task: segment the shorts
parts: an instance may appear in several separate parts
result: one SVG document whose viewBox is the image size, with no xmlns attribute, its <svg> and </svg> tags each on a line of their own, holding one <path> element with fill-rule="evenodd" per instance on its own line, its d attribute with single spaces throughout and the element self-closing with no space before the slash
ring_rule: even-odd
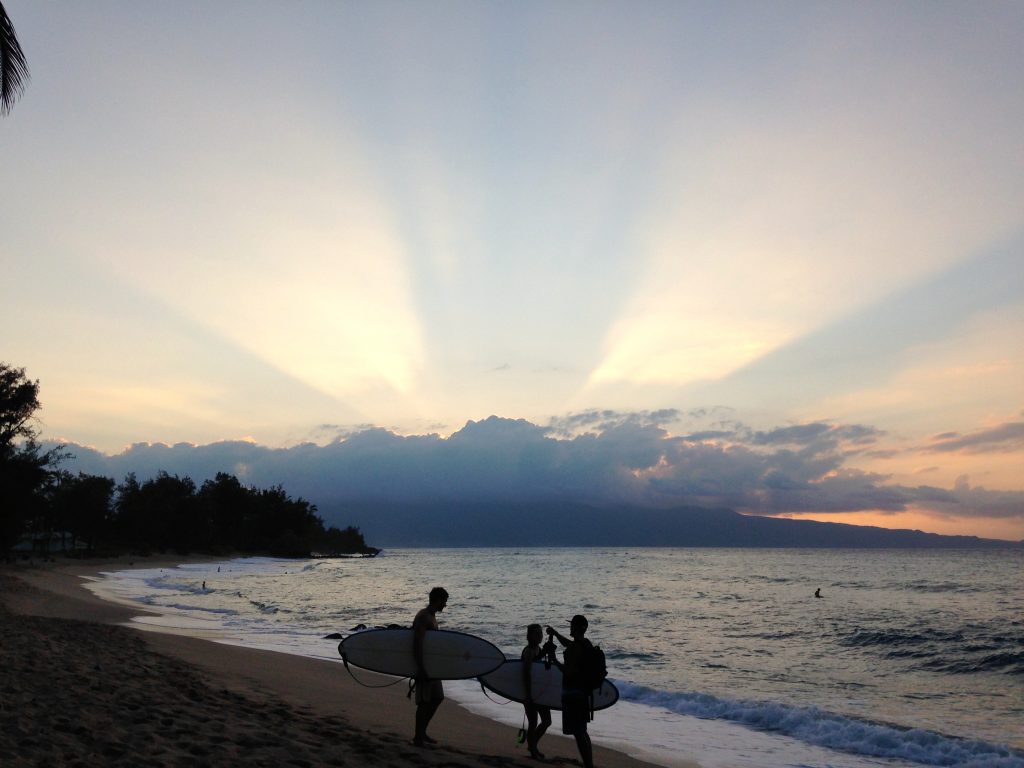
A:
<svg viewBox="0 0 1024 768">
<path fill-rule="evenodd" d="M 575 690 L 562 690 L 562 734 L 572 735 L 583 734 L 587 733 L 587 723 L 589 719 L 589 698 L 586 692 Z"/>
<path fill-rule="evenodd" d="M 416 681 L 415 694 L 415 700 L 417 705 L 423 704 L 440 703 L 444 698 L 444 690 L 441 680 L 431 679 L 421 679 Z"/>
</svg>

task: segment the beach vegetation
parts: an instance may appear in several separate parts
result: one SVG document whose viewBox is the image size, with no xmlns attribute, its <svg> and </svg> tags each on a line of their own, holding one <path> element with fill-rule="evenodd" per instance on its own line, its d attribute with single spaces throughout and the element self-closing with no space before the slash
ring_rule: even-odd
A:
<svg viewBox="0 0 1024 768">
<path fill-rule="evenodd" d="M 141 483 L 132 473 L 118 486 L 109 533 L 110 539 L 122 548 L 159 551 L 225 553 L 235 552 L 262 553 L 283 557 L 308 557 L 312 552 L 339 554 L 375 554 L 377 550 L 368 546 L 358 529 L 326 527 L 318 515 L 316 506 L 301 498 L 294 499 L 280 486 L 264 489 L 246 487 L 233 475 L 221 472 L 198 488 L 192 480 L 160 472 L 156 477 Z"/>
<path fill-rule="evenodd" d="M 35 424 L 35 413 L 40 408 L 39 383 L 28 378 L 23 368 L 16 368 L 0 361 L 0 552 L 9 549 L 20 539 L 28 521 L 36 519 L 46 512 L 44 492 L 53 480 L 56 465 L 64 454 L 60 448 L 43 451 L 37 442 L 38 434 Z"/>
<path fill-rule="evenodd" d="M 343 529 L 325 526 L 314 505 L 301 498 L 294 499 L 281 487 L 262 489 L 242 485 L 236 477 L 222 472 L 198 488 L 190 478 L 159 472 L 156 477 L 141 482 L 131 473 L 118 485 L 110 478 L 94 475 L 56 472 L 30 506 L 11 543 L 23 536 L 40 554 L 61 550 L 81 556 L 91 554 L 171 552 L 178 554 L 198 553 L 224 555 L 239 553 L 299 558 L 338 555 L 373 555 L 380 551 L 367 545 L 360 529 L 350 526 Z"/>
<path fill-rule="evenodd" d="M 46 480 L 25 506 L 29 513 L 24 517 L 18 549 L 37 553 L 92 551 L 108 525 L 111 506 L 111 496 L 114 483 L 112 479 L 81 473 L 77 476 L 67 472 L 52 470 L 46 472 Z"/>
</svg>

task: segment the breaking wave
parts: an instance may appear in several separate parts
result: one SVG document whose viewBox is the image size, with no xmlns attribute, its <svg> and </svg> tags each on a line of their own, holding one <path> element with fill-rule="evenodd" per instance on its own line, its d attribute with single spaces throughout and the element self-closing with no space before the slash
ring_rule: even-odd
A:
<svg viewBox="0 0 1024 768">
<path fill-rule="evenodd" d="M 615 681 L 623 699 L 693 717 L 726 720 L 760 730 L 783 734 L 806 743 L 852 754 L 881 758 L 908 760 L 925 765 L 965 768 L 1024 768 L 1024 753 L 1006 746 L 948 736 L 922 729 L 906 729 L 887 724 L 858 719 L 825 711 L 814 707 L 798 707 L 767 701 L 733 700 L 700 693 L 670 693 L 628 683 Z"/>
</svg>

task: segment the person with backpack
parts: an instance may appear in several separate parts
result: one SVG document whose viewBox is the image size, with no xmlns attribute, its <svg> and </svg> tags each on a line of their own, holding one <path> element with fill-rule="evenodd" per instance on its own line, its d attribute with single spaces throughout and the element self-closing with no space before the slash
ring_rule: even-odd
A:
<svg viewBox="0 0 1024 768">
<path fill-rule="evenodd" d="M 568 640 L 550 626 L 546 628 L 547 634 L 557 639 L 564 648 L 563 663 L 558 665 L 562 671 L 562 729 L 564 734 L 571 735 L 575 738 L 584 768 L 593 768 L 592 744 L 586 727 L 591 715 L 591 699 L 594 688 L 599 687 L 606 674 L 603 653 L 590 642 L 585 636 L 589 623 L 584 615 L 575 615 L 570 622 L 570 635 L 572 639 Z"/>
</svg>

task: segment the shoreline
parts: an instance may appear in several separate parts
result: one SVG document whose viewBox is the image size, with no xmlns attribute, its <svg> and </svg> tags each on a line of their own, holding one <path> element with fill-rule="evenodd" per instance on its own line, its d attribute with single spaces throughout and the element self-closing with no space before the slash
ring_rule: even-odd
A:
<svg viewBox="0 0 1024 768">
<path fill-rule="evenodd" d="M 140 711 L 160 713 L 170 709 L 175 715 L 158 720 L 145 745 L 156 744 L 163 750 L 141 762 L 152 765 L 177 765 L 198 760 L 213 765 L 228 761 L 272 765 L 360 765 L 372 753 L 374 765 L 456 766 L 537 765 L 516 742 L 517 729 L 472 712 L 450 699 L 439 709 L 430 731 L 442 744 L 422 750 L 410 744 L 414 708 L 401 685 L 372 689 L 359 686 L 337 663 L 272 651 L 251 649 L 188 636 L 123 626 L 147 610 L 102 599 L 85 587 L 85 581 L 106 570 L 173 567 L 184 562 L 213 562 L 222 558 L 123 558 L 0 566 L 0 603 L 11 613 L 4 629 L 19 635 L 0 644 L 6 687 L 26 698 L 39 695 L 24 678 L 30 670 L 51 667 L 59 680 L 41 687 L 67 689 L 40 704 L 56 723 L 71 723 L 85 711 L 103 708 L 115 723 L 120 717 L 139 731 L 138 689 L 152 692 Z M 92 731 L 60 730 L 33 736 L 30 729 L 47 730 L 27 713 L 19 714 L 16 702 L 14 724 L 3 721 L 0 738 L 0 758 L 6 765 L 35 764 L 41 757 L 61 762 L 52 745 L 65 749 L 65 759 L 87 755 Z M 549 764 L 580 764 L 574 740 L 551 731 L 541 743 Z M 608 768 L 657 768 L 652 764 L 595 743 L 595 764 Z M 98 753 L 108 765 L 139 756 L 114 741 Z M 189 679 L 194 705 L 174 701 L 177 679 Z M 52 715 L 49 702 L 68 698 L 74 707 L 65 717 Z M 122 696 L 111 698 L 96 690 L 115 682 L 126 686 Z M 62 660 L 69 651 L 76 658 L 78 673 L 69 673 Z M 121 668 L 150 670 L 142 679 L 116 671 Z M 71 648 L 62 650 L 55 638 L 70 637 Z M 395 680 L 367 673 L 367 679 Z M 51 752 L 38 754 L 49 741 Z"/>
</svg>

